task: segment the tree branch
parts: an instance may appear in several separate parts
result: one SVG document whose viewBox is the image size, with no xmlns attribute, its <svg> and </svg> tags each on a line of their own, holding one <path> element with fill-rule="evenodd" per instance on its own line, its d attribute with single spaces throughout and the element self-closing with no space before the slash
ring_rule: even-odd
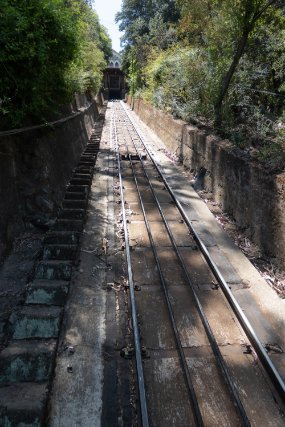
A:
<svg viewBox="0 0 285 427">
<path fill-rule="evenodd" d="M 260 10 L 255 13 L 250 21 L 248 18 L 250 14 L 250 8 L 246 7 L 245 22 L 245 26 L 241 37 L 238 43 L 237 49 L 233 57 L 232 62 L 227 72 L 224 76 L 222 80 L 220 90 L 216 101 L 214 106 L 215 112 L 215 123 L 216 127 L 220 127 L 222 123 L 222 107 L 224 99 L 228 91 L 228 89 L 241 57 L 242 57 L 246 47 L 249 35 L 253 29 L 256 22 L 269 7 L 279 0 L 269 0 Z M 250 7 L 250 2 L 246 4 Z"/>
<path fill-rule="evenodd" d="M 279 0 L 271 0 L 267 2 L 260 10 L 255 13 L 252 19 L 251 24 L 253 25 L 261 16 L 268 8 L 269 7 L 275 3 L 279 2 L 277 1 Z"/>
</svg>

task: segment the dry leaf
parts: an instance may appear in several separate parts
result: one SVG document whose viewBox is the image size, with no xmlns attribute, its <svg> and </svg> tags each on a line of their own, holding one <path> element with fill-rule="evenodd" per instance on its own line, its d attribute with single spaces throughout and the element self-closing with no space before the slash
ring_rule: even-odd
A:
<svg viewBox="0 0 285 427">
<path fill-rule="evenodd" d="M 102 248 L 106 256 L 107 253 L 108 247 L 108 239 L 104 237 L 102 240 Z"/>
</svg>

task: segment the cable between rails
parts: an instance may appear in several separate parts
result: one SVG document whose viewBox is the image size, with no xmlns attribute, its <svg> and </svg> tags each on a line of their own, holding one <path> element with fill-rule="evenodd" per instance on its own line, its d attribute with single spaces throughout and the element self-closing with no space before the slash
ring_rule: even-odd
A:
<svg viewBox="0 0 285 427">
<path fill-rule="evenodd" d="M 140 338 L 135 298 L 135 294 L 132 269 L 131 264 L 131 257 L 128 236 L 127 221 L 126 217 L 125 204 L 122 180 L 121 168 L 117 132 L 114 109 L 114 105 L 112 103 L 112 114 L 110 134 L 111 140 L 115 142 L 115 150 L 117 159 L 121 201 L 122 213 L 124 232 L 125 248 L 127 264 L 131 307 L 134 341 L 135 349 L 136 369 L 138 384 L 142 427 L 149 427 L 148 411 L 147 407 L 146 398 L 144 376 L 142 362 Z"/>
<path fill-rule="evenodd" d="M 170 318 L 175 337 L 179 352 L 181 364 L 185 374 L 187 382 L 187 386 L 189 391 L 196 426 L 203 427 L 204 425 L 201 414 L 196 395 L 192 381 L 189 371 L 186 359 L 183 349 L 175 319 L 167 289 L 165 280 L 160 263 L 159 258 L 157 253 L 152 235 L 142 199 L 137 180 L 131 156 L 129 158 L 136 186 L 137 191 L 139 198 L 148 235 L 154 256 L 158 270 L 160 279 L 163 289 Z"/>
</svg>

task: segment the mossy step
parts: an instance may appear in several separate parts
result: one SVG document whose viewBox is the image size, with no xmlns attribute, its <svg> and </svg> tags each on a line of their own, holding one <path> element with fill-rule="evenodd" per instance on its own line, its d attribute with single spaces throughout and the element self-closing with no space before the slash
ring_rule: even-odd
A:
<svg viewBox="0 0 285 427">
<path fill-rule="evenodd" d="M 0 383 L 1 385 L 19 382 L 40 382 L 49 380 L 52 370 L 52 365 L 56 350 L 56 340 L 52 339 L 53 340 L 15 340 L 10 342 L 8 346 L 0 354 Z"/>
<path fill-rule="evenodd" d="M 78 199 L 66 200 L 65 198 L 63 201 L 63 208 L 72 209 L 86 209 L 87 207 L 88 202 L 87 199 L 82 200 Z"/>
<path fill-rule="evenodd" d="M 12 332 L 13 339 L 17 339 L 21 340 L 33 338 L 58 338 L 59 330 L 61 320 L 62 310 L 60 307 L 39 305 L 24 305 L 22 309 L 13 313 L 10 317 L 10 325 Z"/>
<path fill-rule="evenodd" d="M 88 166 L 93 167 L 94 165 L 94 160 L 86 160 L 83 159 L 79 161 L 78 166 L 78 167 L 83 166 Z"/>
<path fill-rule="evenodd" d="M 83 179 L 89 180 L 89 182 L 92 178 L 92 174 L 91 173 L 87 173 L 79 172 L 75 171 L 77 172 L 74 172 L 72 178 Z"/>
<path fill-rule="evenodd" d="M 57 222 L 56 222 L 54 226 L 54 230 L 47 233 L 44 239 L 44 244 L 78 244 L 81 234 L 79 231 L 70 230 L 66 230 L 67 227 L 64 227 L 59 230 L 56 230 L 57 224 Z M 63 222 L 67 223 L 71 223 L 72 222 L 71 221 L 65 220 L 63 220 L 58 221 L 58 222 L 63 223 Z M 79 220 L 76 223 L 82 223 L 81 224 L 81 226 L 83 226 L 83 222 Z M 75 221 L 72 221 L 73 224 Z"/>
<path fill-rule="evenodd" d="M 81 192 L 73 192 L 69 191 L 65 193 L 64 200 L 82 200 L 87 201 L 87 195 Z"/>
<path fill-rule="evenodd" d="M 90 185 L 91 179 L 92 178 L 82 178 L 72 177 L 70 181 L 70 185 Z"/>
<path fill-rule="evenodd" d="M 65 305 L 68 292 L 69 288 L 69 282 L 65 281 L 47 280 L 35 280 L 29 284 L 26 299 L 26 304 L 40 304 L 61 306 Z"/>
<path fill-rule="evenodd" d="M 47 244 L 44 246 L 43 253 L 43 260 L 74 260 L 76 257 L 77 249 L 77 245 L 55 244 Z"/>
<path fill-rule="evenodd" d="M 83 219 L 71 219 L 59 218 L 61 219 L 57 219 L 52 228 L 52 230 L 57 231 L 68 231 L 81 232 L 83 229 L 84 222 Z"/>
<path fill-rule="evenodd" d="M 73 184 L 69 184 L 66 190 L 68 192 L 80 192 L 85 194 L 88 195 L 90 186 L 89 185 Z"/>
<path fill-rule="evenodd" d="M 70 261 L 44 260 L 46 261 L 41 261 L 38 265 L 36 270 L 35 277 L 37 279 L 60 280 L 70 280 L 72 271 L 72 262 Z"/>
<path fill-rule="evenodd" d="M 47 397 L 47 383 L 38 384 L 29 382 L 29 383 L 18 383 L 3 387 L 0 388 L 0 426 L 7 427 L 39 427 L 43 425 L 44 410 L 45 408 Z"/>
<path fill-rule="evenodd" d="M 63 208 L 60 213 L 59 215 L 59 219 L 84 219 L 86 215 L 86 210 L 84 209 L 71 209 Z"/>
</svg>

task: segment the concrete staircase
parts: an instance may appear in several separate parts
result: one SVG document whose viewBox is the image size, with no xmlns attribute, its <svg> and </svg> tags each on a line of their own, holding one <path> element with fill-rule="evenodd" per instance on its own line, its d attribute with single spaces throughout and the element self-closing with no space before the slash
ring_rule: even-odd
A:
<svg viewBox="0 0 285 427">
<path fill-rule="evenodd" d="M 8 328 L 11 338 L 9 344 L 0 354 L 0 426 L 7 427 L 22 426 L 33 427 L 46 425 L 48 393 L 53 372 L 60 328 L 64 312 L 64 308 L 68 295 L 73 266 L 78 257 L 80 240 L 86 216 L 89 192 L 91 184 L 101 136 L 104 115 L 101 115 L 101 121 L 96 126 L 66 189 L 61 211 L 52 229 L 46 234 L 43 245 L 42 258 L 36 267 L 33 281 L 28 285 L 24 305 L 10 316 Z"/>
</svg>

